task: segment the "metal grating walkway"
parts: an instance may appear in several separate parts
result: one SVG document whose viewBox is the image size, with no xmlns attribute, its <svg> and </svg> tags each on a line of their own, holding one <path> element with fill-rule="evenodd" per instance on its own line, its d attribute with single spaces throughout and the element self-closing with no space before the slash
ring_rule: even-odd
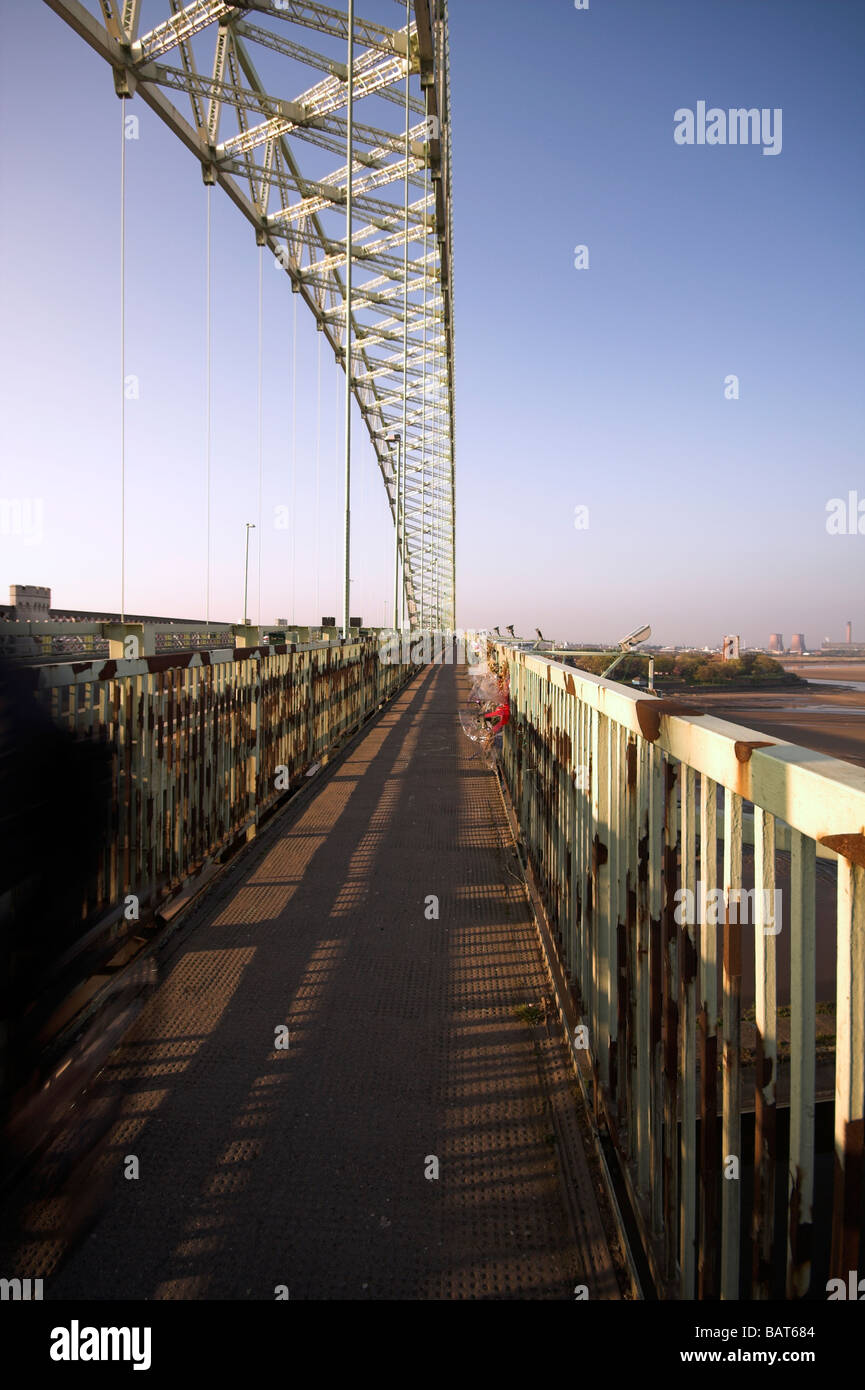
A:
<svg viewBox="0 0 865 1390">
<path fill-rule="evenodd" d="M 592 1299 L 622 1297 L 600 1210 L 597 1181 L 581 1148 L 566 1052 L 554 1030 L 528 1024 L 547 995 L 546 979 L 495 778 L 460 732 L 457 710 L 468 684 L 462 670 L 428 667 L 294 806 L 288 808 L 202 899 L 170 946 L 164 982 L 107 1068 L 106 1085 L 123 1088 L 122 1116 L 112 1135 L 114 1173 L 109 1203 L 87 1241 L 57 1269 L 49 1211 L 34 1202 L 18 1264 L 32 1275 L 46 1274 L 45 1298 L 270 1299 L 285 1285 L 291 1299 L 573 1299 L 575 1284 L 586 1284 Z M 122 1176 L 127 1154 L 140 1160 L 137 1180 Z M 275 1049 L 275 1029 L 289 1027 L 289 1049 Z M 439 920 L 425 916 L 425 901 L 436 895 Z M 567 1198 L 561 1168 L 572 1174 Z"/>
</svg>

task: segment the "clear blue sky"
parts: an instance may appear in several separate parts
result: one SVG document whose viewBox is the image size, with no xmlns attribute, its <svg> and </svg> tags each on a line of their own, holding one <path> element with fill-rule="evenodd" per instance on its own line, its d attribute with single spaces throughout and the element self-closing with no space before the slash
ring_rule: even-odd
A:
<svg viewBox="0 0 865 1390">
<path fill-rule="evenodd" d="M 659 641 L 716 643 L 727 630 L 764 644 L 772 630 L 841 637 L 846 618 L 865 641 L 865 535 L 828 535 L 825 504 L 856 489 L 865 502 L 863 371 L 865 175 L 865 6 L 841 0 L 591 0 L 587 12 L 564 0 L 451 0 L 457 406 L 458 622 L 465 627 L 506 623 L 588 641 L 611 639 L 647 620 Z M 116 607 L 119 591 L 117 397 L 119 107 L 107 68 L 40 2 L 7 10 L 0 73 L 2 496 L 44 498 L 43 543 L 4 536 L 1 582 L 47 583 L 63 605 Z M 127 369 L 141 377 L 141 400 L 128 405 L 128 608 L 198 615 L 204 608 L 204 195 L 196 163 L 141 103 L 141 140 L 129 143 Z M 256 372 L 257 254 L 248 224 L 219 196 L 215 197 L 214 616 L 237 620 L 242 602 L 243 524 L 257 515 Z M 262 620 L 340 611 L 341 468 L 336 411 L 341 386 L 332 361 L 324 358 L 319 525 L 316 521 L 317 334 L 302 312 L 298 324 L 296 534 L 267 529 L 262 554 Z M 265 513 L 292 502 L 291 297 L 285 277 L 265 271 Z M 372 449 L 357 432 L 353 611 L 381 622 L 392 591 L 392 537 Z M 771 158 L 758 147 L 676 145 L 673 112 L 710 106 L 783 109 L 783 150 Z M 400 23 L 393 1 L 371 0 L 360 12 Z M 589 246 L 589 270 L 573 269 L 575 245 Z M 723 398 L 727 375 L 738 375 L 740 399 Z M 575 507 L 588 507 L 588 529 L 574 529 Z M 251 614 L 257 616 L 257 559 L 253 559 Z"/>
</svg>

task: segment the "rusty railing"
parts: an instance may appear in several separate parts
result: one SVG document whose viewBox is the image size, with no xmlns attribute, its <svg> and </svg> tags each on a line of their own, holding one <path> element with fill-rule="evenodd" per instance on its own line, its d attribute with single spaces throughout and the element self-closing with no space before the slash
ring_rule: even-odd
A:
<svg viewBox="0 0 865 1390">
<path fill-rule="evenodd" d="M 94 660 L 44 667 L 34 674 L 38 693 L 58 723 L 81 736 L 107 741 L 114 750 L 111 806 L 99 871 L 89 891 L 85 917 L 121 917 L 126 895 L 135 895 L 142 912 L 155 909 L 234 845 L 253 836 L 261 819 L 409 678 L 415 667 L 381 662 L 376 641 L 295 648 L 258 647 L 144 657 L 137 660 Z"/>
<path fill-rule="evenodd" d="M 507 646 L 496 643 L 490 656 L 510 669 L 512 720 L 505 732 L 502 769 L 552 933 L 575 1027 L 572 1046 L 588 1048 L 595 1109 L 614 1143 L 655 1280 L 666 1296 L 710 1298 L 827 1297 L 817 1277 L 847 1279 L 860 1265 L 865 1077 L 865 772 L 860 768 Z"/>
</svg>

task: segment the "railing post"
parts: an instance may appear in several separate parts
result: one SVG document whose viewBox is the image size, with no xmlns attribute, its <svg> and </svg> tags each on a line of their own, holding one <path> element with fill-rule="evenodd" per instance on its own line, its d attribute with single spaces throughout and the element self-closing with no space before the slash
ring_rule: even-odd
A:
<svg viewBox="0 0 865 1390">
<path fill-rule="evenodd" d="M 639 971 L 637 936 L 638 810 L 638 747 L 633 737 L 623 728 L 623 747 L 626 770 L 622 824 L 622 839 L 624 851 L 621 863 L 621 888 L 624 907 L 622 932 L 624 951 L 624 965 L 619 984 L 620 1000 L 624 998 L 623 1025 L 621 1031 L 622 1073 L 626 1088 L 627 1138 L 629 1158 L 635 1157 L 638 1149 L 638 1096 L 636 1040 L 637 1036 L 637 998 Z"/>
<path fill-rule="evenodd" d="M 781 930 L 782 922 L 775 920 L 775 818 L 755 804 L 754 811 L 754 885 L 755 889 L 754 936 L 755 964 L 755 1132 L 752 1291 L 753 1299 L 766 1300 L 770 1298 L 774 1226 L 776 1131 L 777 1011 L 776 975 L 776 933 Z"/>
<path fill-rule="evenodd" d="M 261 714 L 260 707 L 262 685 L 260 656 L 255 656 L 247 665 L 252 677 L 250 708 L 253 737 L 251 754 L 247 754 L 247 790 L 252 799 L 252 824 L 247 830 L 247 839 L 252 838 L 257 831 L 259 819 L 258 771 L 259 767 Z"/>
<path fill-rule="evenodd" d="M 741 903 L 738 892 L 742 885 L 742 797 L 737 793 L 725 788 L 724 869 L 725 909 L 722 1021 L 723 1052 L 722 1191 L 721 1274 L 720 1294 L 723 1300 L 736 1300 L 739 1296 L 741 1182 L 741 980 L 742 976 L 741 925 Z M 736 1164 L 727 1171 L 732 1160 Z"/>
<path fill-rule="evenodd" d="M 837 887 L 836 1049 L 835 1088 L 835 1160 L 833 1194 L 832 1242 L 830 1276 L 847 1281 L 852 1271 L 859 1280 L 859 1251 L 863 1180 L 865 1176 L 865 974 L 865 869 L 839 856 Z"/>
<path fill-rule="evenodd" d="M 649 747 L 650 837 L 649 860 L 650 932 L 650 1029 L 651 1051 L 651 1123 L 650 1127 L 651 1161 L 652 1230 L 659 1237 L 663 1229 L 663 1202 L 664 1180 L 663 1149 L 663 977 L 664 950 L 662 932 L 663 849 L 664 817 L 663 758 L 653 742 Z"/>
<path fill-rule="evenodd" d="M 664 824 L 662 936 L 663 942 L 663 1001 L 664 1111 L 663 1148 L 664 1194 L 663 1217 L 665 1272 L 667 1278 L 674 1279 L 678 1252 L 678 1110 L 679 1022 L 678 943 L 675 915 L 675 895 L 677 887 L 677 851 L 678 825 L 677 766 L 667 757 L 664 761 Z"/>
<path fill-rule="evenodd" d="M 317 666 L 318 652 L 311 650 L 307 653 L 308 671 L 308 705 L 306 763 L 312 765 L 316 760 L 316 744 L 315 731 L 317 712 L 316 704 Z"/>
<path fill-rule="evenodd" d="M 624 750 L 625 730 L 617 721 L 609 719 L 610 739 L 610 916 L 608 956 L 610 1056 L 610 1094 L 616 1105 L 617 1125 L 621 1126 L 624 1111 L 623 1097 L 626 1084 L 627 1058 L 621 1051 L 622 989 L 621 969 L 623 964 L 624 880 L 624 855 L 623 832 L 625 813 L 625 765 Z"/>
<path fill-rule="evenodd" d="M 697 898 L 696 867 L 696 774 L 692 767 L 683 766 L 681 784 L 681 885 L 687 910 L 685 920 L 680 926 L 678 957 L 680 985 L 682 1098 L 680 1155 L 681 1159 L 680 1229 L 680 1290 L 682 1299 L 693 1299 L 695 1290 L 696 1253 L 697 1152 L 696 1135 L 697 1101 L 696 1077 L 697 1061 L 696 1036 L 696 979 L 697 969 L 696 912 L 691 910 Z"/>
<path fill-rule="evenodd" d="M 577 980 L 579 967 L 577 929 L 578 894 L 577 887 L 580 866 L 578 832 L 578 806 L 584 793 L 581 789 L 581 779 L 576 776 L 580 758 L 579 745 L 579 703 L 573 695 L 568 695 L 566 706 L 566 724 L 571 752 L 570 765 L 568 769 L 567 811 L 568 879 L 567 930 L 568 981 L 572 988 Z"/>
<path fill-rule="evenodd" d="M 719 1171 L 718 1160 L 717 1077 L 718 1066 L 717 1043 L 718 992 L 717 965 L 718 936 L 717 913 L 713 912 L 713 920 L 708 923 L 705 903 L 717 901 L 714 896 L 717 889 L 717 783 L 702 773 L 700 791 L 700 873 L 703 906 L 699 934 L 699 982 L 700 1114 L 701 1122 L 700 1163 L 700 1225 L 698 1264 L 699 1274 L 698 1295 L 701 1299 L 716 1298 L 718 1255 L 717 1224 Z"/>
<path fill-rule="evenodd" d="M 790 1073 L 789 1218 L 786 1293 L 788 1299 L 801 1298 L 808 1292 L 811 1273 L 814 1160 L 816 991 L 816 940 L 815 917 L 816 843 L 794 829 L 791 833 L 790 994 L 791 1016 Z"/>
<path fill-rule="evenodd" d="M 609 1085 L 609 960 L 610 938 L 610 866 L 609 861 L 610 839 L 609 810 L 610 786 L 610 731 L 608 719 L 596 709 L 593 713 L 592 730 L 592 900 L 590 948 L 591 952 L 591 1036 L 595 1089 L 594 1102 L 596 1120 L 600 1112 L 600 1087 Z"/>
<path fill-rule="evenodd" d="M 650 826 L 649 822 L 651 745 L 639 738 L 637 745 L 636 841 L 637 845 L 636 890 L 636 1020 L 635 1037 L 636 1069 L 637 1186 L 641 1194 L 648 1193 L 650 1182 L 650 1104 L 650 1074 L 652 1055 L 650 1027 L 650 941 L 651 929 L 649 887 Z"/>
</svg>

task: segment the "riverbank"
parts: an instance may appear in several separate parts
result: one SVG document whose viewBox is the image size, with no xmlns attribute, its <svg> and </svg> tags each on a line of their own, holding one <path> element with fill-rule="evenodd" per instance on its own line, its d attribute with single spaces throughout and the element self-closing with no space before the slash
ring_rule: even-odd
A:
<svg viewBox="0 0 865 1390">
<path fill-rule="evenodd" d="M 693 686 L 687 693 L 672 696 L 711 715 L 852 763 L 865 769 L 865 690 L 845 690 L 840 685 L 807 685 L 770 691 L 713 691 Z M 865 680 L 865 665 L 858 663 L 859 668 L 849 668 L 848 680 Z M 814 679 L 833 680 L 832 675 L 811 667 Z M 853 675 L 853 669 L 861 671 L 859 676 Z"/>
</svg>

